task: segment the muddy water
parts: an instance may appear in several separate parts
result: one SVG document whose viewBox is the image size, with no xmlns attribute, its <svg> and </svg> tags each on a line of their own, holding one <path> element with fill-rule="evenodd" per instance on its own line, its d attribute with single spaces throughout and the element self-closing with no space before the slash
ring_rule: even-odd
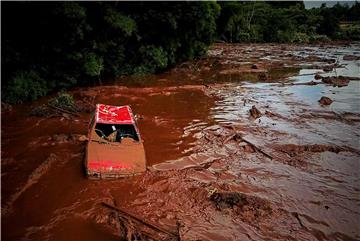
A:
<svg viewBox="0 0 360 241">
<path fill-rule="evenodd" d="M 29 116 L 29 110 L 47 100 L 15 107 L 11 112 L 2 112 L 2 240 L 119 240 L 118 225 L 113 213 L 102 206 L 100 202 L 106 202 L 129 211 L 170 230 L 174 230 L 178 221 L 181 240 L 359 240 L 360 198 L 360 141 L 359 81 L 350 81 L 349 85 L 341 88 L 323 84 L 311 85 L 303 84 L 313 80 L 316 73 L 326 76 L 342 75 L 360 77 L 359 62 L 342 60 L 344 55 L 360 56 L 359 44 L 329 46 L 247 45 L 216 45 L 210 50 L 207 58 L 183 64 L 168 72 L 157 76 L 138 78 L 118 79 L 116 85 L 71 90 L 77 100 L 96 97 L 94 102 L 118 105 L 130 104 L 138 117 L 138 123 L 145 146 L 149 169 L 144 175 L 116 180 L 89 181 L 84 177 L 83 164 L 85 143 L 78 140 L 78 136 L 86 134 L 90 114 L 83 113 L 78 117 L 41 118 Z M 247 202 L 239 208 L 220 209 L 208 198 L 211 192 L 240 192 Z M 258 119 L 249 118 L 249 110 L 254 105 L 264 114 Z M 330 97 L 334 102 L 328 107 L 317 103 L 321 96 Z M 333 65 L 334 61 L 338 64 L 331 72 L 323 72 L 324 67 Z M 128 86 L 121 85 L 125 79 Z"/>
</svg>

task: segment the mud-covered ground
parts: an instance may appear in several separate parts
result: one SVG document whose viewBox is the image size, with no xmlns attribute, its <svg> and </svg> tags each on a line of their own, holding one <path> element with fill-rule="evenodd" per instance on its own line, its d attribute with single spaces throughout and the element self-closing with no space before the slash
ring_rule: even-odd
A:
<svg viewBox="0 0 360 241">
<path fill-rule="evenodd" d="M 303 46 L 290 45 L 216 44 L 210 50 L 207 57 L 180 65 L 164 74 L 134 78 L 125 77 L 115 80 L 116 85 L 73 89 L 72 93 L 79 104 L 88 105 L 79 115 L 66 114 L 38 117 L 30 115 L 31 109 L 46 102 L 47 98 L 34 103 L 10 107 L 2 105 L 1 146 L 1 190 L 2 240 L 127 240 L 124 226 L 129 225 L 112 210 L 104 206 L 102 202 L 110 204 L 177 234 L 179 240 L 360 240 L 360 81 L 360 44 L 346 44 Z M 144 143 L 149 167 L 143 175 L 115 180 L 89 180 L 85 178 L 83 165 L 85 145 L 84 138 L 90 116 L 89 110 L 94 103 L 121 105 L 130 104 L 136 114 Z M 132 231 L 127 227 L 128 238 L 134 240 L 140 225 L 132 222 Z M 154 233 L 155 239 L 170 238 Z"/>
</svg>

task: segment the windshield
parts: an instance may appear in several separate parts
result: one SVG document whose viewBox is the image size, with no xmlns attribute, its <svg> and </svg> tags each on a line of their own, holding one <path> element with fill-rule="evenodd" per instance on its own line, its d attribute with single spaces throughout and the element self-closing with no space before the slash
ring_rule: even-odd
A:
<svg viewBox="0 0 360 241">
<path fill-rule="evenodd" d="M 139 141 L 139 137 L 136 131 L 134 126 L 130 124 L 107 124 L 97 123 L 95 127 L 95 132 L 97 136 L 110 142 L 120 142 L 124 138 L 130 138 L 134 140 L 135 141 Z"/>
</svg>

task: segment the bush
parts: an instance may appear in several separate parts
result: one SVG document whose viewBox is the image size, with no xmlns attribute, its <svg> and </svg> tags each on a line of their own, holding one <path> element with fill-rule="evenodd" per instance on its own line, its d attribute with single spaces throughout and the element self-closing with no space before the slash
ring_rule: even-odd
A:
<svg viewBox="0 0 360 241">
<path fill-rule="evenodd" d="M 20 103 L 27 101 L 32 101 L 42 96 L 44 96 L 48 93 L 48 89 L 45 81 L 34 71 L 24 71 L 26 72 L 21 71 L 16 73 L 16 74 L 9 83 L 7 87 L 5 88 L 4 97 L 5 102 L 13 104 Z"/>
<path fill-rule="evenodd" d="M 177 2 L 173 3 L 161 2 L 112 2 L 95 1 L 91 2 L 57 2 L 53 4 L 46 4 L 34 2 L 8 2 L 4 4 L 4 21 L 12 24 L 4 25 L 4 67 L 7 71 L 3 77 L 3 82 L 12 82 L 11 76 L 19 69 L 33 69 L 50 82 L 46 85 L 52 90 L 71 87 L 77 85 L 91 85 L 97 78 L 101 84 L 100 77 L 108 79 L 124 74 L 153 73 L 203 54 L 214 39 L 216 30 L 216 18 L 220 10 L 217 2 Z M 28 41 L 18 41 L 24 38 Z"/>
<path fill-rule="evenodd" d="M 94 53 L 89 53 L 85 55 L 85 59 L 84 68 L 86 74 L 92 77 L 97 77 L 100 81 L 100 75 L 104 68 L 103 62 L 103 58 L 100 57 Z"/>
<path fill-rule="evenodd" d="M 149 73 L 153 73 L 157 70 L 165 68 L 168 64 L 167 54 L 161 47 L 157 47 L 152 45 L 148 46 L 142 46 L 139 51 L 141 58 L 143 58 L 143 62 L 140 66 L 135 69 L 135 73 L 138 74 Z"/>
<path fill-rule="evenodd" d="M 63 91 L 58 92 L 58 96 L 54 98 L 49 101 L 49 104 L 60 108 L 68 110 L 72 110 L 76 109 L 76 108 L 73 96 L 70 94 Z"/>
<path fill-rule="evenodd" d="M 325 35 L 314 34 L 309 36 L 309 41 L 312 42 L 318 42 L 316 41 L 325 42 L 330 41 L 330 38 L 329 37 Z"/>
<path fill-rule="evenodd" d="M 294 32 L 290 31 L 288 31 L 278 30 L 276 36 L 276 42 L 285 43 L 293 42 L 294 36 Z"/>
<path fill-rule="evenodd" d="M 336 34 L 336 38 L 338 39 L 355 40 L 360 40 L 360 24 L 358 23 L 354 23 L 352 24 L 348 24 L 341 26 L 341 31 L 340 31 Z"/>
<path fill-rule="evenodd" d="M 310 38 L 306 33 L 296 32 L 293 38 L 293 41 L 291 42 L 302 43 L 308 43 L 310 40 Z"/>
</svg>

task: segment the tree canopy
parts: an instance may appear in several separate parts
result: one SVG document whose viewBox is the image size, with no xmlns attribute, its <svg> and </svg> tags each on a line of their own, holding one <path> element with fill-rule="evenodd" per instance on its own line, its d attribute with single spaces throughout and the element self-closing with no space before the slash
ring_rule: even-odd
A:
<svg viewBox="0 0 360 241">
<path fill-rule="evenodd" d="M 272 2 L 202 2 L 87 2 L 66 2 L 2 2 L 2 68 L 2 91 L 3 101 L 14 103 L 33 100 L 46 94 L 53 90 L 58 90 L 78 85 L 86 85 L 120 75 L 144 74 L 158 72 L 182 62 L 205 54 L 209 46 L 216 40 L 228 42 L 303 42 L 328 39 L 360 39 L 359 25 L 349 25 L 345 28 L 341 28 L 340 21 L 359 21 L 360 5 L 357 1 L 352 7 L 337 4 L 331 8 L 324 7 L 306 10 L 302 1 Z"/>
</svg>

